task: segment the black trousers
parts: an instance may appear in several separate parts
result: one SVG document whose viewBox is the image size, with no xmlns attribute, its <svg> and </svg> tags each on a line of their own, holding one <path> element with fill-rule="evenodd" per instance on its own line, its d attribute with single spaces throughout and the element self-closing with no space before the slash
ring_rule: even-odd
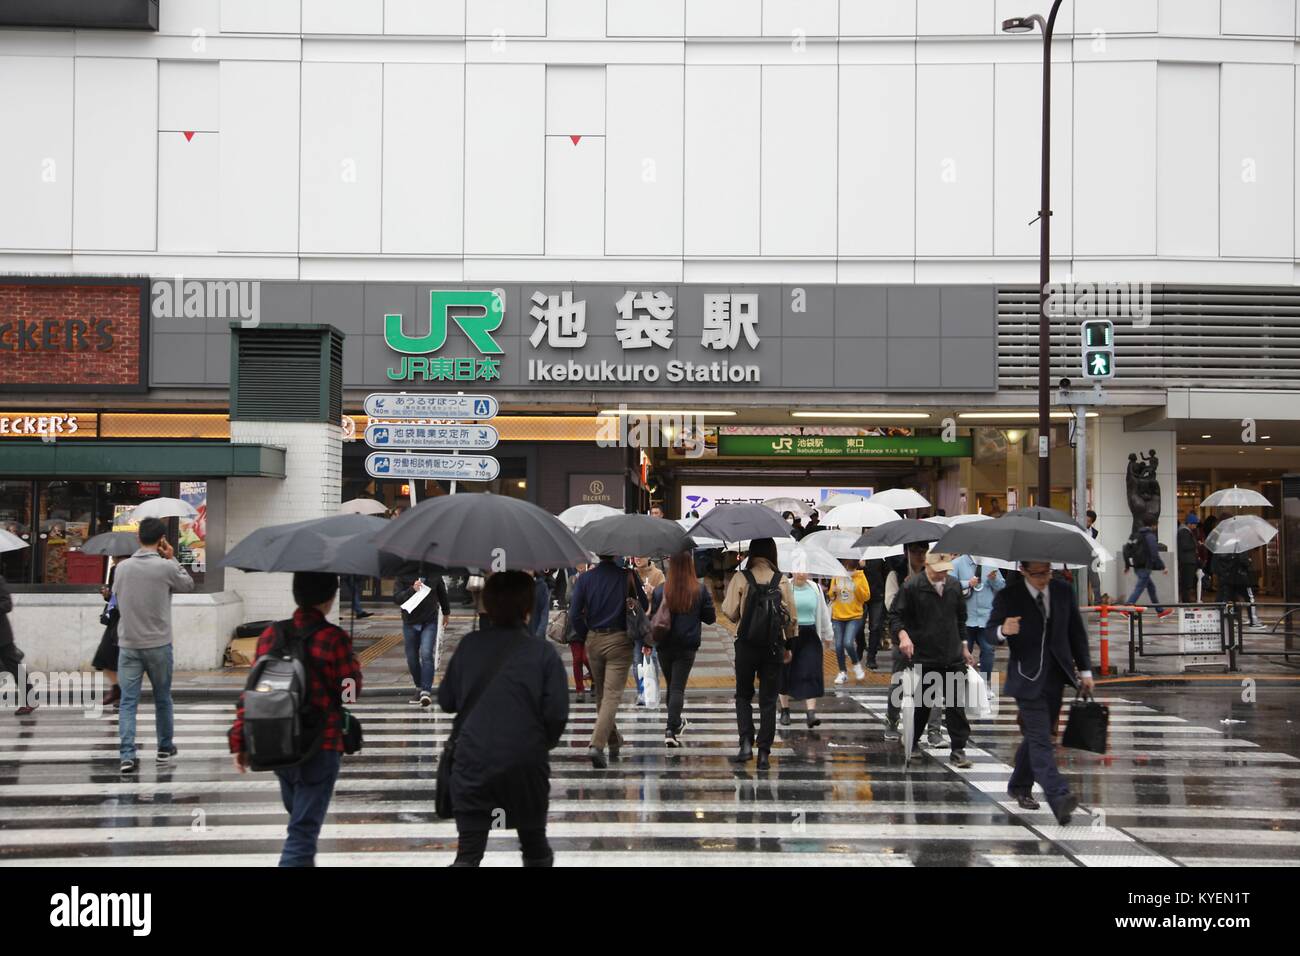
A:
<svg viewBox="0 0 1300 956">
<path fill-rule="evenodd" d="M 936 689 L 944 694 L 943 703 L 945 719 L 953 751 L 963 750 L 970 736 L 970 726 L 963 708 L 959 706 L 962 690 L 953 698 L 947 694 L 947 686 L 953 682 L 953 675 L 960 681 L 965 681 L 965 667 L 940 667 L 921 663 L 918 667 L 921 679 L 919 704 L 916 708 L 913 745 L 917 744 L 925 733 L 932 709 L 927 702 L 927 697 Z"/>
<path fill-rule="evenodd" d="M 866 658 L 868 662 L 874 662 L 876 658 L 884 633 L 884 626 L 885 612 L 883 597 L 879 600 L 870 600 L 867 607 L 867 625 L 865 629 L 868 635 Z"/>
<path fill-rule="evenodd" d="M 737 639 L 735 646 L 736 691 L 735 698 L 738 730 L 741 740 L 752 740 L 760 750 L 770 750 L 775 737 L 776 712 L 783 653 L 783 645 L 777 645 L 773 648 L 759 647 Z M 758 682 L 760 717 L 759 731 L 756 738 L 753 724 L 752 703 L 756 678 Z"/>
<path fill-rule="evenodd" d="M 669 645 L 663 645 L 658 648 L 659 662 L 667 683 L 667 723 L 666 730 L 671 733 L 677 733 L 681 727 L 685 688 L 696 657 L 697 650 L 678 650 Z"/>
<path fill-rule="evenodd" d="M 1057 665 L 1050 665 L 1050 672 L 1044 676 L 1045 685 L 1042 694 L 1032 699 L 1017 698 L 1019 723 L 1023 737 L 1014 759 L 1014 769 L 1008 784 L 1008 793 L 1014 797 L 1030 794 L 1035 782 L 1042 787 L 1053 810 L 1057 809 L 1069 792 L 1068 782 L 1057 769 L 1054 741 L 1067 678 Z"/>
<path fill-rule="evenodd" d="M 484 855 L 491 830 L 491 817 L 486 814 L 457 814 L 456 821 L 458 836 L 457 856 L 451 866 L 458 867 L 478 867 Z M 537 828 L 520 828 L 517 833 L 521 846 L 524 867 L 553 867 L 554 855 L 547 840 L 545 826 Z"/>
<path fill-rule="evenodd" d="M 1178 567 L 1179 583 L 1179 603 L 1194 603 L 1196 599 L 1196 575 L 1197 567 L 1195 563 L 1186 564 L 1180 563 Z"/>
<path fill-rule="evenodd" d="M 24 656 L 12 641 L 0 646 L 0 673 L 8 673 L 12 675 L 16 686 L 19 675 L 19 665 Z M 30 704 L 31 683 L 26 681 L 27 703 Z"/>
</svg>

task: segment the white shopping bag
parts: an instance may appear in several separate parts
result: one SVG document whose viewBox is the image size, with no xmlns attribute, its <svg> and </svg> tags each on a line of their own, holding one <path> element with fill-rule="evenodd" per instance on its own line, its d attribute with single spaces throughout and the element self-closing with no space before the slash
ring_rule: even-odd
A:
<svg viewBox="0 0 1300 956">
<path fill-rule="evenodd" d="M 898 672 L 897 676 L 901 685 L 900 711 L 902 731 L 902 745 L 906 764 L 910 763 L 913 750 L 913 742 L 915 730 L 915 713 L 916 701 L 920 691 L 920 675 L 916 666 L 912 665 Z"/>
<path fill-rule="evenodd" d="M 656 659 L 653 653 L 649 655 L 643 655 L 641 661 L 638 665 L 638 674 L 642 682 L 644 700 L 646 708 L 654 708 L 658 706 L 660 693 L 658 669 Z"/>
<path fill-rule="evenodd" d="M 969 666 L 966 670 L 966 693 L 965 710 L 969 716 L 986 717 L 991 714 L 992 709 L 987 692 L 987 685 L 979 671 Z"/>
</svg>

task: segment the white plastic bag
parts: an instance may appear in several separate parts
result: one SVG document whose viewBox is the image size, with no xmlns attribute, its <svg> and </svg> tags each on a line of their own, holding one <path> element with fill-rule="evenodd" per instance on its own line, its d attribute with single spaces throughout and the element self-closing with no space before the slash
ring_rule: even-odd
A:
<svg viewBox="0 0 1300 956">
<path fill-rule="evenodd" d="M 654 653 L 647 655 L 643 655 L 641 661 L 638 665 L 638 674 L 642 682 L 644 700 L 646 708 L 656 708 L 659 704 L 660 692 L 658 666 Z"/>
<path fill-rule="evenodd" d="M 966 670 L 966 709 L 968 716 L 981 717 L 986 717 L 990 715 L 992 710 L 987 691 L 987 685 L 978 670 L 970 666 Z"/>
</svg>

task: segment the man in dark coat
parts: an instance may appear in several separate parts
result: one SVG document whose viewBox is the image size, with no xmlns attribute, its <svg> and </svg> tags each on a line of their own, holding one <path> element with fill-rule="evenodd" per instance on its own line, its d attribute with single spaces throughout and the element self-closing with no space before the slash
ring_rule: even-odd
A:
<svg viewBox="0 0 1300 956">
<path fill-rule="evenodd" d="M 1022 562 L 1020 580 L 1007 585 L 995 598 L 987 630 L 989 638 L 1009 645 L 1010 655 L 1005 690 L 1017 700 L 1022 737 L 1007 790 L 1023 809 L 1036 810 L 1040 806 L 1031 794 L 1034 783 L 1042 787 L 1060 825 L 1067 825 L 1078 801 L 1057 769 L 1053 741 L 1065 685 L 1070 684 L 1086 696 L 1094 690 L 1087 634 L 1072 587 L 1051 578 L 1051 565 L 1046 562 Z"/>
<path fill-rule="evenodd" d="M 450 793 L 460 842 L 454 866 L 477 866 L 481 861 L 491 829 L 504 827 L 517 830 L 525 866 L 552 866 L 554 857 L 546 838 L 550 770 L 547 752 L 558 745 L 568 719 L 568 689 L 563 665 L 549 641 L 534 640 L 528 628 L 535 592 L 533 576 L 521 571 L 501 571 L 487 578 L 482 598 L 490 627 L 467 635 L 459 644 L 439 688 L 438 701 L 444 712 L 465 713 L 456 746 Z"/>
<path fill-rule="evenodd" d="M 22 651 L 15 645 L 9 614 L 14 606 L 5 578 L 0 575 L 0 673 L 12 674 L 16 690 L 19 684 L 20 676 L 19 665 L 23 658 Z M 15 711 L 15 716 L 25 716 L 31 714 L 36 706 L 32 701 L 32 690 L 30 682 L 25 682 L 25 693 L 20 705 Z"/>
<path fill-rule="evenodd" d="M 963 752 L 971 731 L 961 703 L 964 691 L 965 669 L 974 662 L 966 641 L 966 611 L 960 583 L 952 574 L 953 564 L 951 555 L 931 551 L 925 558 L 925 572 L 908 578 L 899 590 L 890 612 L 893 631 L 897 635 L 899 654 L 918 668 L 921 685 L 914 725 L 914 747 L 925 732 L 932 707 L 942 704 L 951 740 L 950 764 L 967 769 L 972 764 Z M 962 691 L 956 689 L 960 680 Z"/>
</svg>

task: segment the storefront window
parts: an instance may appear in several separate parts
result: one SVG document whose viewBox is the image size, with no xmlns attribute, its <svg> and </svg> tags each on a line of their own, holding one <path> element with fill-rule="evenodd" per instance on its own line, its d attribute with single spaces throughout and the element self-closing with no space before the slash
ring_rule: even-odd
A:
<svg viewBox="0 0 1300 956">
<path fill-rule="evenodd" d="M 92 584 L 98 581 L 102 559 L 80 554 L 77 550 L 91 534 L 94 512 L 94 483 L 78 481 L 51 481 L 38 483 L 37 560 L 40 580 L 47 584 Z"/>
<path fill-rule="evenodd" d="M 32 483 L 28 481 L 0 481 L 0 527 L 26 541 L 32 542 Z M 0 553 L 0 572 L 10 583 L 25 583 L 31 579 L 32 547 Z"/>
</svg>

